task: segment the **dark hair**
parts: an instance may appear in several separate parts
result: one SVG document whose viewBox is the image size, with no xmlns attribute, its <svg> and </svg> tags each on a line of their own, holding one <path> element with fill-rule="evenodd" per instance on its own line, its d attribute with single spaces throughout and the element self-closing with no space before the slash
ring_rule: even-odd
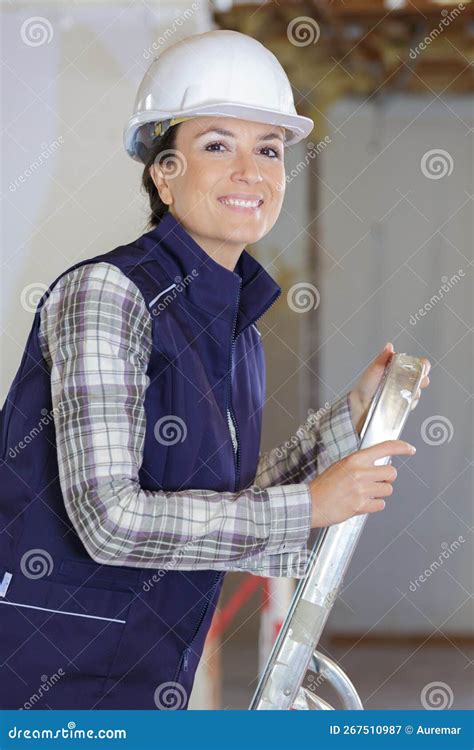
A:
<svg viewBox="0 0 474 750">
<path fill-rule="evenodd" d="M 180 123 L 170 127 L 163 135 L 156 138 L 152 143 L 151 147 L 146 148 L 143 144 L 139 153 L 140 157 L 145 164 L 142 176 L 142 186 L 149 196 L 150 210 L 148 226 L 152 228 L 156 226 L 160 221 L 164 214 L 168 212 L 168 205 L 163 202 L 160 197 L 158 191 L 150 173 L 150 169 L 161 152 L 165 152 L 162 157 L 158 159 L 158 164 L 165 160 L 168 155 L 168 150 L 176 148 L 176 139 L 177 133 Z"/>
</svg>

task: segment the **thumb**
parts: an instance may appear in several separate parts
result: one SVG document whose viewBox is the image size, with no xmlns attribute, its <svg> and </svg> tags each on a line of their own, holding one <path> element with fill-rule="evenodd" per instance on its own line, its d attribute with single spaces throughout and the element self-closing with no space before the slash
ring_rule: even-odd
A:
<svg viewBox="0 0 474 750">
<path fill-rule="evenodd" d="M 393 344 L 391 342 L 387 342 L 384 347 L 382 351 L 378 354 L 373 364 L 381 365 L 385 366 L 394 352 Z"/>
</svg>

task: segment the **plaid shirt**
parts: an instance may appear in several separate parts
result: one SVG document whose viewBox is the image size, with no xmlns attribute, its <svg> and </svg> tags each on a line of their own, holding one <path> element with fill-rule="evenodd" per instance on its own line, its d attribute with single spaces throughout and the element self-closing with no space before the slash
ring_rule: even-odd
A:
<svg viewBox="0 0 474 750">
<path fill-rule="evenodd" d="M 60 485 L 69 518 L 90 556 L 99 563 L 147 568 L 171 567 L 183 570 L 209 569 L 247 572 L 268 577 L 303 577 L 309 554 L 306 544 L 311 530 L 311 499 L 308 482 L 337 460 L 359 449 L 360 439 L 352 423 L 348 394 L 340 397 L 318 421 L 311 415 L 287 442 L 260 455 L 253 485 L 236 493 L 194 489 L 182 491 L 151 491 L 140 488 L 138 473 L 142 463 L 146 419 L 144 399 L 149 380 L 146 372 L 152 345 L 152 320 L 140 290 L 122 271 L 109 262 L 88 263 L 63 275 L 57 282 L 40 313 L 39 344 L 50 371 Z"/>
</svg>

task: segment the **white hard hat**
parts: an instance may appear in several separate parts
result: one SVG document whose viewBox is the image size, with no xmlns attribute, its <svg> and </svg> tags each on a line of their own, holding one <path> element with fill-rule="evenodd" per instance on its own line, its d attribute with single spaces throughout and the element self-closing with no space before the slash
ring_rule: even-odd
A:
<svg viewBox="0 0 474 750">
<path fill-rule="evenodd" d="M 291 145 L 305 138 L 314 128 L 313 120 L 296 114 L 290 82 L 283 68 L 273 53 L 257 40 L 245 34 L 230 30 L 213 30 L 208 32 L 189 36 L 168 47 L 151 63 L 138 89 L 132 116 L 124 129 L 124 144 L 129 155 L 137 161 L 141 161 L 137 148 L 137 134 L 145 147 L 149 147 L 155 137 L 177 122 L 197 116 L 225 116 L 282 126 L 287 130 L 286 144 Z"/>
</svg>

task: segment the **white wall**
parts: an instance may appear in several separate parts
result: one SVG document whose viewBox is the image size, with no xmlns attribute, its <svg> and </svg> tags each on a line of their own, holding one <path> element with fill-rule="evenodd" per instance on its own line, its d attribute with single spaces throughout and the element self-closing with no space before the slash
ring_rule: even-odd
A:
<svg viewBox="0 0 474 750">
<path fill-rule="evenodd" d="M 2 403 L 20 360 L 37 303 L 46 286 L 75 261 L 109 250 L 144 233 L 147 216 L 147 200 L 140 190 L 141 166 L 129 158 L 122 147 L 122 129 L 132 110 L 136 90 L 153 56 L 169 43 L 187 35 L 212 29 L 206 4 L 189 2 L 151 3 L 78 3 L 68 7 L 55 2 L 8 4 L 2 7 L 2 136 L 1 287 L 0 325 L 1 329 L 0 397 Z"/>
<path fill-rule="evenodd" d="M 322 176 L 340 198 L 323 188 L 322 242 L 334 260 L 323 254 L 321 284 L 322 378 L 336 390 L 350 389 L 361 371 L 389 339 L 397 350 L 429 358 L 432 364 L 430 386 L 408 420 L 403 437 L 418 446 L 416 455 L 408 459 L 393 458 L 399 473 L 385 511 L 370 518 L 350 568 L 340 602 L 336 606 L 328 627 L 335 631 L 414 632 L 472 633 L 473 615 L 469 594 L 472 590 L 472 418 L 472 343 L 473 165 L 472 132 L 474 109 L 472 99 L 443 96 L 441 101 L 431 97 L 392 97 L 379 108 L 356 101 L 342 101 L 328 113 L 331 122 L 342 131 L 323 155 Z M 421 158 L 433 148 L 447 151 L 453 162 L 452 174 L 439 179 L 428 179 L 421 170 Z M 410 318 L 440 290 L 443 275 L 450 278 L 461 269 L 464 273 L 422 317 Z M 438 565 L 422 584 L 415 579 L 436 561 Z M 464 539 L 453 551 L 449 547 L 460 536 Z"/>
<path fill-rule="evenodd" d="M 472 346 L 467 329 L 472 323 L 470 264 L 472 260 L 472 133 L 473 107 L 471 101 L 443 96 L 443 100 L 395 98 L 383 109 L 348 101 L 335 106 L 328 115 L 344 135 L 330 128 L 332 142 L 322 155 L 322 178 L 341 198 L 322 186 L 322 242 L 328 253 L 321 253 L 320 306 L 317 311 L 322 329 L 319 375 L 325 384 L 317 408 L 353 384 L 359 373 L 388 339 L 398 351 L 427 355 L 432 360 L 431 386 L 410 419 L 403 436 L 417 444 L 419 452 L 405 464 L 395 458 L 400 473 L 386 511 L 370 519 L 350 569 L 340 603 L 336 605 L 329 625 L 336 630 L 425 631 L 465 632 L 472 627 L 472 610 L 466 600 L 472 577 L 471 535 L 472 479 L 468 464 L 472 450 Z M 174 2 L 155 11 L 137 4 L 79 4 L 66 8 L 48 3 L 4 7 L 2 87 L 3 95 L 1 293 L 1 402 L 18 366 L 33 316 L 36 294 L 73 262 L 132 240 L 144 231 L 148 201 L 139 190 L 141 170 L 122 150 L 122 127 L 132 108 L 135 91 L 149 62 L 147 52 L 166 27 L 173 29 L 172 39 L 212 27 L 203 7 L 182 28 L 175 19 L 187 5 Z M 260 260 L 270 263 L 273 252 L 289 248 L 269 271 L 303 262 L 306 236 L 291 242 L 305 222 L 305 179 L 290 184 L 277 228 L 261 243 Z M 455 164 L 451 176 L 429 181 L 420 170 L 420 157 L 433 147 L 448 150 Z M 442 275 L 450 276 L 460 268 L 467 274 L 415 327 L 409 318 L 439 289 Z M 421 437 L 421 423 L 436 414 L 450 421 L 453 433 L 451 441 L 431 447 Z M 21 37 L 22 23 L 40 13 L 52 26 L 51 40 L 39 46 L 28 46 Z M 410 593 L 409 586 L 460 534 L 466 541 L 425 584 Z M 300 392 L 301 372 L 288 384 L 297 426 L 303 417 Z M 275 400 L 266 419 L 267 427 L 282 417 L 290 424 L 288 408 L 277 413 Z M 305 153 L 303 145 L 289 156 L 289 166 Z M 285 360 L 285 350 L 279 345 L 278 357 Z"/>
</svg>

